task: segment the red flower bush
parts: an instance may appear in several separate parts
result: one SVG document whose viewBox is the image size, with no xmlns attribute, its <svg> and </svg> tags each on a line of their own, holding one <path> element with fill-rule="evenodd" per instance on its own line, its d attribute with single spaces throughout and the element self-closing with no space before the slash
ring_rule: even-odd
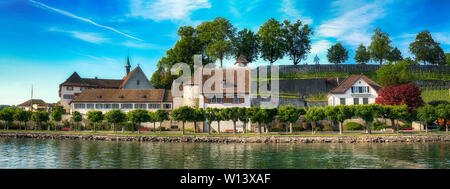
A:
<svg viewBox="0 0 450 189">
<path fill-rule="evenodd" d="M 421 97 L 421 90 L 416 86 L 411 83 L 407 83 L 409 84 L 405 84 L 396 86 L 391 86 L 383 88 L 378 91 L 378 97 L 376 98 L 376 102 L 377 104 L 386 105 L 402 105 L 404 104 L 408 106 L 409 110 L 411 110 L 419 107 L 423 105 L 423 101 Z"/>
</svg>

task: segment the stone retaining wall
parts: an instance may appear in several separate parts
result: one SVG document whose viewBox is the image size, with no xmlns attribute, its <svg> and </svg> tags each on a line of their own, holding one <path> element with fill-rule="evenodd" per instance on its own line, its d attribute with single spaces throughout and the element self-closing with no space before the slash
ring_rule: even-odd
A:
<svg viewBox="0 0 450 189">
<path fill-rule="evenodd" d="M 9 138 L 24 138 L 47 139 L 65 139 L 84 140 L 107 141 L 136 141 L 159 142 L 196 142 L 213 143 L 211 142 L 220 143 L 381 143 L 404 142 L 450 142 L 450 135 L 401 135 L 397 136 L 393 135 L 361 136 L 164 136 L 142 135 L 123 135 L 101 134 L 88 134 L 54 133 L 41 133 L 7 132 L 0 132 L 0 137 Z"/>
</svg>

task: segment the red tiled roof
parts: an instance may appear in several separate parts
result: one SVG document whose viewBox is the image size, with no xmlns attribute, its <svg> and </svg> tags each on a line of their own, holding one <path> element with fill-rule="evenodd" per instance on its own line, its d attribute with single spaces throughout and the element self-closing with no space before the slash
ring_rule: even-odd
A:
<svg viewBox="0 0 450 189">
<path fill-rule="evenodd" d="M 119 88 L 120 86 L 123 82 L 123 80 L 109 79 L 88 78 L 81 78 L 75 71 L 67 80 L 60 85 L 60 86 L 64 85 L 65 86 L 78 86 L 89 87 L 108 88 Z"/>
<path fill-rule="evenodd" d="M 245 56 L 244 55 L 240 55 L 238 59 L 235 64 L 241 63 L 245 64 L 249 63 Z"/>
<path fill-rule="evenodd" d="M 30 106 L 31 104 L 31 100 L 34 105 L 35 104 L 39 104 L 46 105 L 48 104 L 44 101 L 40 99 L 32 99 L 32 100 L 31 99 L 18 105 L 19 106 Z"/>
<path fill-rule="evenodd" d="M 382 88 L 382 86 L 376 83 L 364 75 L 362 74 L 358 75 L 351 75 L 348 77 L 337 86 L 337 87 L 330 91 L 331 94 L 337 94 L 344 93 L 349 89 L 350 89 L 352 85 L 360 79 L 361 79 L 364 81 L 376 91 L 378 92 L 378 90 Z"/>
<path fill-rule="evenodd" d="M 173 100 L 170 92 L 163 89 L 88 89 L 90 90 L 85 90 L 78 94 L 74 96 L 72 102 L 172 102 Z"/>
</svg>

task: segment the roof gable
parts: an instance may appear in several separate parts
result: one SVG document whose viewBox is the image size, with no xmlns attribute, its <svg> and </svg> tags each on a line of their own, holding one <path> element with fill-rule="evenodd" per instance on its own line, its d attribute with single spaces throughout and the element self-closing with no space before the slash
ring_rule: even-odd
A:
<svg viewBox="0 0 450 189">
<path fill-rule="evenodd" d="M 148 89 L 152 89 L 153 87 L 149 81 L 147 77 L 140 67 L 141 66 L 137 66 L 136 68 L 131 71 L 128 75 L 123 78 L 123 81 L 121 85 L 120 84 L 120 88 L 137 89 L 141 89 L 145 88 Z M 136 82 L 134 81 L 139 80 L 141 86 L 136 86 L 130 83 L 132 82 Z"/>
<path fill-rule="evenodd" d="M 330 91 L 331 94 L 339 94 L 344 93 L 349 89 L 351 88 L 353 84 L 355 84 L 358 80 L 362 79 L 365 82 L 376 91 L 378 92 L 378 90 L 382 88 L 382 86 L 376 83 L 364 75 L 362 74 L 358 75 L 351 75 L 348 77 L 337 86 L 337 87 Z"/>
</svg>

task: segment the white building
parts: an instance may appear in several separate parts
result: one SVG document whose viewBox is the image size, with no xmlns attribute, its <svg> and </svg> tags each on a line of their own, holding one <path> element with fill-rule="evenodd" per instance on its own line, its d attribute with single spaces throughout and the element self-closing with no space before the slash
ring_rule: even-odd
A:
<svg viewBox="0 0 450 189">
<path fill-rule="evenodd" d="M 342 104 L 345 105 L 372 104 L 375 103 L 375 100 L 378 96 L 378 90 L 382 88 L 382 86 L 376 83 L 365 76 L 365 75 L 362 74 L 358 75 L 351 75 L 343 81 L 335 88 L 329 92 L 328 97 L 328 105 L 335 106 Z"/>
</svg>

